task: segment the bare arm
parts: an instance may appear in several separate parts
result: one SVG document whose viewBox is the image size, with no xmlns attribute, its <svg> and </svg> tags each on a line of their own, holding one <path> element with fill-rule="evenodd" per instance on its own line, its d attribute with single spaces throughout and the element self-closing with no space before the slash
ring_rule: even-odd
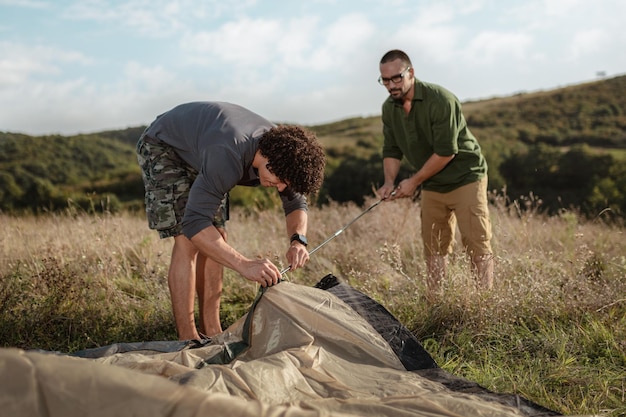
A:
<svg viewBox="0 0 626 417">
<path fill-rule="evenodd" d="M 288 236 L 290 237 L 295 233 L 306 235 L 308 222 L 308 216 L 305 210 L 298 209 L 290 213 L 286 216 L 286 224 Z M 287 260 L 292 270 L 303 266 L 309 259 L 309 254 L 306 246 L 303 245 L 296 241 L 289 244 L 290 245 L 286 255 Z"/>
<path fill-rule="evenodd" d="M 218 229 L 213 226 L 209 226 L 201 231 L 191 238 L 192 243 L 196 246 L 201 253 L 213 260 L 227 267 L 236 271 L 248 280 L 259 282 L 263 287 L 277 283 L 280 276 L 280 271 L 269 259 L 252 260 L 246 257 L 237 251 L 224 240 Z"/>
<path fill-rule="evenodd" d="M 383 158 L 383 164 L 384 182 L 383 186 L 378 189 L 377 192 L 380 197 L 384 199 L 388 198 L 395 189 L 395 181 L 400 169 L 401 164 L 401 160 L 393 158 Z"/>
</svg>

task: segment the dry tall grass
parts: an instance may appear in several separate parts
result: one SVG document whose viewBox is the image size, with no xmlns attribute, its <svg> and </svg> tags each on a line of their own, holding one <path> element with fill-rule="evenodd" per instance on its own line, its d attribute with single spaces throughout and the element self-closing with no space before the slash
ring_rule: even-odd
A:
<svg viewBox="0 0 626 417">
<path fill-rule="evenodd" d="M 441 366 L 495 391 L 518 392 L 536 402 L 566 414 L 606 413 L 625 416 L 626 346 L 626 243 L 623 227 L 606 225 L 599 219 L 585 222 L 576 213 L 565 211 L 555 218 L 540 215 L 532 198 L 523 212 L 494 197 L 492 216 L 496 261 L 495 288 L 487 294 L 477 290 L 464 255 L 458 249 L 450 260 L 449 276 L 440 299 L 432 304 L 424 299 L 425 268 L 419 230 L 419 203 L 406 200 L 382 203 L 316 252 L 306 268 L 286 274 L 286 279 L 310 286 L 330 272 L 381 303 L 414 332 Z M 93 216 L 71 213 L 36 217 L 12 217 L 0 214 L 3 233 L 0 239 L 0 345 L 66 351 L 119 342 L 175 338 L 166 280 L 171 244 L 148 229 L 144 218 L 128 214 Z M 269 257 L 282 269 L 288 241 L 281 210 L 249 211 L 234 207 L 228 227 L 231 245 L 250 257 Z M 311 249 L 334 234 L 376 200 L 368 200 L 365 207 L 335 204 L 310 210 L 308 235 Z M 222 318 L 225 327 L 244 314 L 259 288 L 232 271 L 226 271 Z"/>
</svg>

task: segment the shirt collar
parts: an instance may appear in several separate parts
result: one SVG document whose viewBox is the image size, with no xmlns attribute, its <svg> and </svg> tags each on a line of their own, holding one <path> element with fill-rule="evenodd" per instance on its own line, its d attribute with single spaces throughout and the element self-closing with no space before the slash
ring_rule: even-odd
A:
<svg viewBox="0 0 626 417">
<path fill-rule="evenodd" d="M 418 101 L 423 101 L 424 98 L 423 83 L 416 78 L 415 77 L 414 86 L 414 93 L 413 97 L 411 101 L 413 102 Z M 395 100 L 390 96 L 388 96 L 387 101 L 394 104 L 396 106 L 401 107 L 403 102 L 399 102 Z"/>
</svg>

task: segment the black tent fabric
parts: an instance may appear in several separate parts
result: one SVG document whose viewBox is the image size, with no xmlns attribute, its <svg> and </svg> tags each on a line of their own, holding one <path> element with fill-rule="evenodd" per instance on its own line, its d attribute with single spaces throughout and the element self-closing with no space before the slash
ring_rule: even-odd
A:
<svg viewBox="0 0 626 417">
<path fill-rule="evenodd" d="M 339 279 L 330 273 L 314 286 L 331 292 L 351 307 L 371 325 L 389 344 L 407 370 L 412 371 L 422 369 L 436 368 L 437 364 L 410 331 L 403 325 L 383 306 L 345 283 L 341 283 Z"/>
<path fill-rule="evenodd" d="M 343 282 L 330 273 L 314 286 L 329 291 L 330 291 L 349 305 L 368 321 L 389 344 L 408 371 L 414 371 L 425 378 L 441 383 L 453 391 L 472 394 L 488 400 L 498 402 L 518 409 L 524 414 L 530 416 L 556 416 L 560 414 L 530 401 L 516 394 L 500 394 L 492 392 L 476 383 L 454 375 L 441 369 L 412 333 L 403 325 L 384 307 L 364 294 Z"/>
</svg>

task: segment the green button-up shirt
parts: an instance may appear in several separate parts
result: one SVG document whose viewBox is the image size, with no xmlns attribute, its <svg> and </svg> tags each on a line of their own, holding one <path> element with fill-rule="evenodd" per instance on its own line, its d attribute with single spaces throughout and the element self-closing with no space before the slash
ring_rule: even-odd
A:
<svg viewBox="0 0 626 417">
<path fill-rule="evenodd" d="M 461 109 L 461 104 L 457 97 L 449 91 L 438 85 L 422 82 L 416 79 L 414 87 L 415 91 L 410 112 L 406 114 L 401 104 L 389 97 L 382 105 L 382 114 L 384 141 L 382 153 L 383 158 L 393 158 L 401 160 L 405 157 L 410 164 L 418 171 L 433 153 L 442 156 L 456 155 L 444 169 L 423 183 L 423 189 L 445 193 L 480 179 L 487 174 L 487 164 L 478 142 L 469 129 Z"/>
</svg>

